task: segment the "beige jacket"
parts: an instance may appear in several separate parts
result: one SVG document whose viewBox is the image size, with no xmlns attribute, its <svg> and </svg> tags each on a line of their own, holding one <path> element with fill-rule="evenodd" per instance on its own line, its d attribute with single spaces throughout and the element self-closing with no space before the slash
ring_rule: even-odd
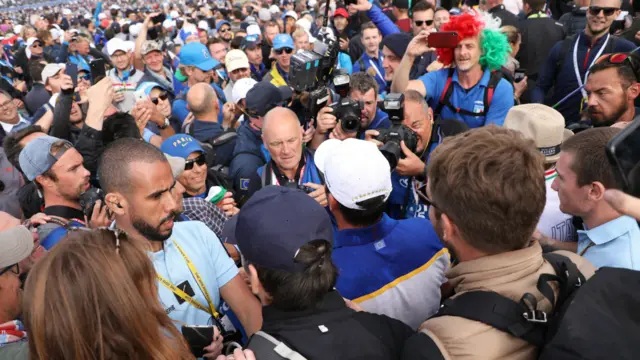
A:
<svg viewBox="0 0 640 360">
<path fill-rule="evenodd" d="M 519 303 L 523 294 L 529 292 L 538 299 L 538 309 L 547 312 L 552 310 L 552 304 L 537 290 L 536 285 L 540 274 L 546 273 L 555 274 L 553 267 L 543 259 L 541 246 L 536 241 L 528 248 L 461 263 L 450 269 L 446 276 L 455 290 L 456 296 L 465 292 L 479 290 L 494 291 Z M 425 321 L 419 329 L 431 337 L 436 343 L 446 359 L 480 359 L 485 360 L 496 359 L 523 360 L 536 359 L 538 349 L 523 340 L 479 322 L 453 316 L 442 316 Z M 561 254 L 572 260 L 587 279 L 595 273 L 595 268 L 590 262 L 574 253 L 557 251 Z"/>
</svg>

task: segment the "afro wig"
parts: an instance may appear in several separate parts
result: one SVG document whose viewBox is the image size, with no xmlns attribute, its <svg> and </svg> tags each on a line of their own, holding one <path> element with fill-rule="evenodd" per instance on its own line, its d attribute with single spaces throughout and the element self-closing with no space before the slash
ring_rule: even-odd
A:
<svg viewBox="0 0 640 360">
<path fill-rule="evenodd" d="M 491 70 L 497 70 L 507 62 L 508 54 L 511 49 L 505 35 L 498 30 L 486 28 L 485 23 L 479 17 L 468 13 L 457 16 L 453 16 L 449 23 L 443 24 L 440 31 L 452 31 L 457 32 L 459 41 L 469 38 L 479 36 L 482 54 L 480 58 L 480 63 L 483 68 L 488 68 Z M 446 66 L 451 65 L 454 61 L 454 48 L 438 48 L 436 51 L 439 61 Z"/>
</svg>

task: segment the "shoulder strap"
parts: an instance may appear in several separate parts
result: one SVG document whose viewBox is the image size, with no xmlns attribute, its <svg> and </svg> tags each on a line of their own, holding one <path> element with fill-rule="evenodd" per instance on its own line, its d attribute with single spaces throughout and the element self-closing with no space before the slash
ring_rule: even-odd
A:
<svg viewBox="0 0 640 360">
<path fill-rule="evenodd" d="M 275 359 L 302 360 L 306 360 L 306 358 L 280 341 L 268 334 L 262 331 L 259 331 L 251 337 L 248 348 L 252 350 L 261 359 L 268 359 L 266 360 Z M 274 353 L 278 357 L 269 356 L 270 353 Z"/>
<path fill-rule="evenodd" d="M 566 59 L 566 57 L 570 50 L 572 45 L 576 39 L 578 35 L 573 35 L 567 37 L 563 40 L 561 50 L 559 55 L 556 61 L 556 73 L 562 70 L 563 67 Z"/>
<path fill-rule="evenodd" d="M 227 130 L 219 135 L 210 139 L 209 142 L 213 146 L 215 147 L 223 145 L 229 142 L 237 137 L 237 133 L 233 130 Z"/>
<path fill-rule="evenodd" d="M 615 47 L 618 39 L 620 39 L 616 36 L 611 34 L 610 38 L 609 42 L 608 42 L 604 52 L 603 53 L 603 54 L 610 53 L 614 53 L 615 51 Z"/>
<path fill-rule="evenodd" d="M 271 162 L 268 162 L 263 168 L 263 170 L 261 176 L 261 188 L 263 188 L 268 185 L 271 185 Z"/>
<path fill-rule="evenodd" d="M 568 258 L 562 255 L 555 253 L 544 253 L 543 257 L 553 268 L 556 276 L 545 274 L 541 275 L 538 281 L 537 288 L 555 307 L 561 306 L 568 297 L 577 289 L 586 283 L 586 279 L 573 262 Z M 556 302 L 553 290 L 548 283 L 550 281 L 558 281 L 558 298 Z"/>
<path fill-rule="evenodd" d="M 453 89 L 451 85 L 453 76 L 455 69 L 450 67 L 448 71 L 448 76 L 444 87 L 434 114 L 437 117 L 441 112 L 444 106 L 449 103 L 449 99 L 452 93 Z"/>
<path fill-rule="evenodd" d="M 495 70 L 490 72 L 490 77 L 487 88 L 485 91 L 483 101 L 484 109 L 483 111 L 485 115 L 488 113 L 496 88 L 501 79 L 503 79 L 503 73 Z"/>
</svg>

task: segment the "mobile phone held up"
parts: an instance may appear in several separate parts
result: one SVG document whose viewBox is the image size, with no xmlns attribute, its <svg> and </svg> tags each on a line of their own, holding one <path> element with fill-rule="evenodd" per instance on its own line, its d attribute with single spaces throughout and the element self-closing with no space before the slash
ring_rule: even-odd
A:
<svg viewBox="0 0 640 360">
<path fill-rule="evenodd" d="M 457 32 L 435 32 L 428 35 L 428 43 L 429 47 L 434 48 L 456 48 L 459 42 L 458 36 Z"/>
<path fill-rule="evenodd" d="M 70 63 L 66 63 L 68 64 L 65 64 L 65 74 L 72 78 L 73 85 L 74 89 L 77 87 L 78 75 L 78 69 L 77 64 Z"/>
<path fill-rule="evenodd" d="M 526 69 L 516 69 L 514 73 L 514 80 L 517 84 L 518 83 L 524 79 L 526 75 Z"/>
<path fill-rule="evenodd" d="M 609 141 L 606 148 L 606 153 L 616 175 L 618 182 L 622 185 L 623 191 L 636 197 L 640 197 L 640 121 L 634 120 L 626 127 Z"/>
<path fill-rule="evenodd" d="M 105 60 L 101 59 L 95 59 L 90 62 L 90 69 L 91 73 L 92 85 L 96 84 L 106 76 Z"/>
<path fill-rule="evenodd" d="M 208 346 L 213 342 L 214 328 L 213 326 L 191 326 L 183 325 L 181 329 L 184 337 L 189 345 L 193 355 L 197 358 L 202 358 L 204 354 L 204 348 Z"/>
</svg>

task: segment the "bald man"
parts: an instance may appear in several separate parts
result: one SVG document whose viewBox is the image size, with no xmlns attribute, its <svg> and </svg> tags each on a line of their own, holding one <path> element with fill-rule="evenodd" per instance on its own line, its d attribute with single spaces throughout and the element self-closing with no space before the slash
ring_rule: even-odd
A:
<svg viewBox="0 0 640 360">
<path fill-rule="evenodd" d="M 264 119 L 262 136 L 264 145 L 270 155 L 271 159 L 268 163 L 257 170 L 261 180 L 261 186 L 274 185 L 299 188 L 306 192 L 324 207 L 327 203 L 323 178 L 314 164 L 312 151 L 308 149 L 303 149 L 302 134 L 300 130 L 300 125 L 297 115 L 289 109 L 281 107 L 276 107 L 267 113 Z"/>
</svg>

